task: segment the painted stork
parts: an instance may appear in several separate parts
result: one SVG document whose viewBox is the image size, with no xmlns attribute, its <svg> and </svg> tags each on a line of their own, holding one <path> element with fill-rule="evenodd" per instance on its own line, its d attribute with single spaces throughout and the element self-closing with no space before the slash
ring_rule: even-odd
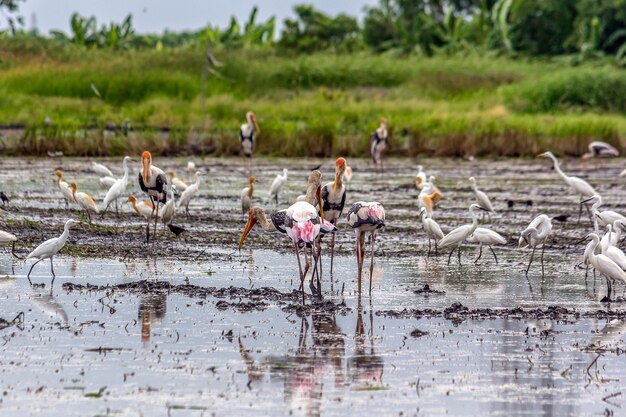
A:
<svg viewBox="0 0 626 417">
<path fill-rule="evenodd" d="M 387 121 L 385 118 L 381 118 L 380 127 L 373 132 L 370 139 L 371 144 L 370 148 L 371 154 L 372 159 L 377 170 L 380 165 L 380 172 L 384 171 L 383 166 L 384 151 L 386 150 L 388 138 L 387 125 Z"/>
<path fill-rule="evenodd" d="M 74 181 L 70 184 L 70 188 L 72 191 L 74 199 L 79 206 L 84 209 L 88 216 L 89 222 L 91 225 L 91 213 L 98 214 L 99 210 L 97 205 L 93 198 L 86 193 L 77 191 L 77 185 Z"/>
<path fill-rule="evenodd" d="M 594 158 L 618 157 L 621 152 L 613 146 L 605 142 L 601 141 L 592 141 L 588 146 L 588 152 L 582 155 L 581 160 L 583 169 L 586 171 L 588 160 Z"/>
<path fill-rule="evenodd" d="M 63 233 L 59 237 L 50 239 L 42 243 L 29 254 L 27 255 L 25 259 L 38 259 L 31 267 L 27 275 L 27 278 L 31 284 L 30 275 L 35 265 L 45 259 L 50 259 L 51 270 L 53 278 L 51 284 L 52 285 L 55 278 L 55 274 L 53 268 L 53 256 L 57 254 L 65 245 L 69 236 L 69 230 L 72 225 L 80 223 L 80 222 L 72 219 L 68 219 L 65 224 Z"/>
<path fill-rule="evenodd" d="M 255 115 L 252 111 L 246 112 L 247 123 L 241 125 L 239 134 L 240 136 L 240 141 L 243 153 L 246 157 L 250 158 L 253 152 L 255 144 L 255 134 L 260 133 L 260 129 Z"/>
<path fill-rule="evenodd" d="M 471 184 L 471 187 L 475 195 L 477 204 L 485 210 L 487 215 L 488 215 L 490 220 L 491 220 L 489 213 L 495 212 L 492 204 L 487 194 L 477 188 L 476 180 L 474 177 L 470 177 L 469 180 Z M 483 213 L 483 222 L 484 220 L 485 213 Z"/>
<path fill-rule="evenodd" d="M 188 207 L 191 200 L 194 196 L 198 192 L 200 183 L 200 177 L 202 176 L 202 172 L 198 171 L 195 174 L 195 182 L 187 187 L 182 194 L 178 203 L 178 208 L 185 207 L 185 212 L 188 218 L 190 217 Z"/>
<path fill-rule="evenodd" d="M 583 199 L 589 198 L 596 194 L 597 194 L 591 185 L 585 181 L 575 176 L 567 176 L 560 168 L 560 163 L 552 153 L 553 152 L 546 152 L 538 155 L 538 157 L 546 157 L 551 159 L 555 170 L 565 183 L 570 186 L 575 193 L 580 196 L 580 204 L 578 221 L 579 223 L 582 213 L 582 204 Z"/>
<path fill-rule="evenodd" d="M 103 202 L 103 206 L 102 215 L 104 214 L 112 203 L 115 202 L 115 206 L 117 217 L 119 217 L 118 203 L 118 199 L 122 197 L 126 190 L 128 179 L 129 173 L 128 162 L 133 160 L 130 156 L 126 156 L 123 160 L 123 166 L 124 174 L 122 178 L 115 181 L 115 183 L 111 186 L 106 194 Z"/>
<path fill-rule="evenodd" d="M 541 214 L 531 221 L 528 227 L 522 232 L 518 242 L 518 248 L 532 247 L 532 251 L 527 269 L 526 270 L 526 276 L 528 274 L 537 246 L 542 245 L 541 261 L 542 265 L 542 275 L 544 272 L 544 257 L 545 243 L 552 229 L 552 225 L 551 220 L 547 215 Z"/>
<path fill-rule="evenodd" d="M 420 215 L 422 222 L 423 228 L 428 238 L 428 252 L 427 257 L 430 257 L 431 249 L 431 240 L 435 240 L 435 256 L 438 256 L 438 241 L 442 239 L 444 235 L 438 223 L 434 220 L 428 216 L 428 210 L 424 207 L 420 207 Z"/>
<path fill-rule="evenodd" d="M 245 217 L 251 207 L 254 189 L 254 183 L 256 182 L 256 178 L 254 176 L 250 176 L 248 182 L 249 183 L 248 187 L 243 188 L 240 195 L 241 197 L 242 217 L 242 221 L 246 221 Z"/>
<path fill-rule="evenodd" d="M 346 188 L 342 181 L 342 178 L 346 168 L 346 160 L 341 157 L 336 159 L 335 168 L 335 180 L 326 184 L 322 187 L 321 196 L 323 203 L 323 211 L 326 219 L 336 227 L 339 219 L 342 214 L 345 205 L 346 195 Z M 330 273 L 333 274 L 334 250 L 336 232 L 333 232 L 331 242 L 331 262 Z"/>
<path fill-rule="evenodd" d="M 157 220 L 159 216 L 159 206 L 162 202 L 164 205 L 167 201 L 167 193 L 166 193 L 168 181 L 165 172 L 152 164 L 152 158 L 150 152 L 144 151 L 142 155 L 142 162 L 143 168 L 138 176 L 138 180 L 141 190 L 146 193 L 155 204 L 153 204 L 153 209 L 156 213 L 148 219 L 148 226 L 150 226 L 151 219 L 154 218 L 154 233 L 156 238 Z M 150 227 L 147 228 L 146 243 L 149 243 L 149 233 Z"/>
<path fill-rule="evenodd" d="M 278 206 L 278 195 L 282 187 L 287 180 L 288 176 L 288 171 L 285 167 L 281 176 L 279 173 L 275 178 L 272 183 L 269 191 L 269 195 L 270 201 L 274 199 L 276 207 Z"/>
<path fill-rule="evenodd" d="M 60 170 L 55 170 L 55 174 L 57 178 L 57 187 L 61 192 L 65 201 L 65 206 L 68 210 L 70 202 L 75 202 L 72 190 L 70 188 L 67 182 L 63 181 L 63 172 Z"/>
<path fill-rule="evenodd" d="M 505 237 L 496 232 L 486 228 L 477 227 L 473 233 L 470 237 L 466 240 L 471 243 L 479 243 L 479 254 L 474 263 L 477 263 L 480 259 L 482 255 L 482 246 L 484 245 L 488 246 L 492 253 L 497 265 L 498 261 L 495 252 L 492 247 L 492 245 L 497 244 L 506 244 L 507 241 Z"/>
<path fill-rule="evenodd" d="M 356 236 L 356 250 L 358 269 L 358 284 L 359 294 L 361 293 L 362 285 L 362 271 L 365 254 L 365 236 L 369 231 L 371 238 L 370 247 L 371 245 L 370 283 L 369 288 L 370 296 L 372 289 L 372 280 L 376 234 L 378 230 L 385 227 L 385 213 L 383 205 L 377 202 L 355 202 L 347 213 L 347 220 L 349 225 L 355 230 Z"/>
<path fill-rule="evenodd" d="M 449 255 L 448 263 L 450 265 L 451 257 L 455 250 L 458 250 L 458 262 L 461 266 L 461 259 L 460 248 L 463 242 L 465 241 L 473 234 L 477 227 L 477 210 L 486 210 L 477 204 L 472 204 L 469 208 L 469 212 L 473 223 L 460 226 L 449 232 L 443 239 L 439 241 L 439 248 L 445 249 L 446 248 L 452 247 L 452 250 Z"/>
</svg>

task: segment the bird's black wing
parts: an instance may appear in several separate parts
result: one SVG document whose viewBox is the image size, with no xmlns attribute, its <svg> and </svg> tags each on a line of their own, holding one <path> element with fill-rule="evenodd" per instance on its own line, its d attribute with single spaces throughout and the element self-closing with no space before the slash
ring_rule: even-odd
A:
<svg viewBox="0 0 626 417">
<path fill-rule="evenodd" d="M 354 203 L 351 207 L 347 214 L 347 220 L 349 225 L 353 228 L 358 227 L 359 223 L 358 211 L 362 208 L 360 207 L 362 207 L 360 203 Z"/>
<path fill-rule="evenodd" d="M 340 217 L 343 212 L 345 205 L 346 197 L 347 193 L 344 187 L 344 192 L 340 203 L 339 210 L 339 216 L 337 217 Z"/>
<path fill-rule="evenodd" d="M 146 187 L 144 182 L 142 173 L 140 172 L 138 175 L 138 180 L 140 188 L 143 192 L 148 192 L 148 188 Z"/>
<path fill-rule="evenodd" d="M 330 192 L 328 186 L 323 186 L 321 192 L 321 197 L 323 206 L 323 210 L 326 211 L 330 210 L 330 204 L 328 200 L 329 194 Z"/>
</svg>

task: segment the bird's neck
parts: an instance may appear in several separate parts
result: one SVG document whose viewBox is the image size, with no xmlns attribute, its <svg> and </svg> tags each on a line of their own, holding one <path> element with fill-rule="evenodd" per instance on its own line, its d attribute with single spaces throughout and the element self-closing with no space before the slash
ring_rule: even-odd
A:
<svg viewBox="0 0 626 417">
<path fill-rule="evenodd" d="M 561 170 L 559 161 L 554 157 L 551 157 L 555 171 L 565 180 L 567 181 L 568 179 L 567 174 L 566 176 L 562 170 Z"/>
<path fill-rule="evenodd" d="M 131 201 L 133 208 L 138 215 L 143 216 L 143 215 L 139 209 L 137 203 L 136 199 L 135 201 Z"/>
<path fill-rule="evenodd" d="M 198 186 L 199 186 L 200 182 L 200 176 L 196 175 L 195 181 L 195 185 Z"/>
<path fill-rule="evenodd" d="M 250 182 L 248 190 L 248 197 L 251 198 L 252 198 L 254 189 L 254 183 L 252 182 Z"/>
<path fill-rule="evenodd" d="M 337 169 L 335 176 L 333 191 L 334 195 L 336 195 L 337 190 L 339 190 L 342 186 L 342 172 L 338 170 Z"/>
<path fill-rule="evenodd" d="M 69 224 L 66 224 L 64 228 L 64 230 L 60 237 L 60 238 L 63 242 L 66 241 L 69 236 L 69 232 L 70 226 Z"/>
<path fill-rule="evenodd" d="M 275 231 L 276 229 L 272 222 L 268 221 L 268 220 L 265 213 L 263 212 L 259 212 L 257 218 L 258 216 L 258 222 L 263 229 L 267 231 Z"/>
<path fill-rule="evenodd" d="M 476 192 L 478 191 L 477 186 L 475 182 L 474 183 L 473 181 L 471 186 L 473 191 Z"/>
<path fill-rule="evenodd" d="M 126 160 L 124 160 L 123 163 L 123 167 L 124 171 L 123 178 L 126 182 L 127 179 L 129 174 L 128 164 Z"/>
<path fill-rule="evenodd" d="M 314 206 L 315 206 L 317 202 L 316 193 L 317 189 L 317 185 L 312 183 L 309 183 L 307 189 L 305 201 Z"/>
</svg>

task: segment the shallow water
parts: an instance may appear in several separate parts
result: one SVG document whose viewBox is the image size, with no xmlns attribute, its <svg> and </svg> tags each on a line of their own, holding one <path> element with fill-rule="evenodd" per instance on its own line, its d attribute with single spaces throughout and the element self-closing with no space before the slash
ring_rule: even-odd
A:
<svg viewBox="0 0 626 417">
<path fill-rule="evenodd" d="M 331 312 L 320 310 L 301 316 L 283 303 L 267 301 L 267 306 L 249 311 L 221 307 L 219 302 L 251 302 L 244 294 L 226 298 L 188 296 L 178 291 L 144 292 L 117 290 L 69 291 L 65 283 L 113 285 L 143 280 L 210 287 L 275 288 L 286 294 L 297 287 L 296 260 L 283 241 L 264 240 L 259 232 L 250 235 L 250 247 L 238 252 L 233 245 L 205 244 L 197 260 L 156 255 L 134 260 L 117 255 L 98 257 L 60 255 L 54 259 L 56 279 L 51 288 L 48 260 L 37 265 L 31 275 L 35 288 L 24 277 L 32 263 L 13 260 L 8 252 L 0 251 L 0 317 L 10 321 L 23 311 L 23 321 L 1 329 L 0 383 L 3 389 L 0 406 L 1 415 L 124 415 L 360 415 L 572 416 L 622 412 L 625 368 L 624 336 L 626 321 L 563 314 L 557 320 L 495 316 L 489 319 L 393 316 L 388 312 L 414 308 L 441 311 L 458 302 L 471 309 L 542 308 L 558 306 L 585 312 L 625 310 L 622 304 L 599 303 L 606 291 L 603 282 L 575 267 L 582 255 L 582 246 L 571 242 L 581 234 L 574 225 L 556 226 L 555 240 L 546 252 L 545 277 L 536 263 L 527 279 L 524 272 L 529 253 L 514 250 L 515 233 L 532 215 L 521 206 L 496 216 L 493 227 L 509 236 L 509 245 L 497 249 L 498 265 L 486 249 L 478 267 L 473 263 L 476 247 L 463 252 L 463 265 L 446 265 L 446 256 L 428 259 L 424 255 L 425 241 L 411 212 L 413 200 L 391 191 L 411 180 L 412 164 L 392 160 L 390 177 L 365 176 L 351 186 L 356 200 L 369 195 L 360 188 L 369 180 L 373 195 L 386 203 L 389 227 L 381 233 L 371 297 L 367 291 L 369 272 L 365 274 L 363 295 L 358 297 L 355 264 L 351 251 L 351 232 L 341 231 L 332 284 L 328 279 L 329 264 L 325 258 L 324 298 L 347 306 Z M 551 196 L 543 203 L 555 214 L 572 208 L 567 195 L 547 167 L 532 161 L 500 161 L 483 189 L 496 196 L 499 207 L 508 197 L 522 202 L 528 193 Z M 52 185 L 27 180 L 26 195 L 15 174 L 16 160 L 3 160 L 1 176 L 21 210 L 7 216 L 19 220 L 33 214 L 49 217 L 48 211 L 36 212 L 37 207 L 59 209 Z M 226 176 L 211 183 L 193 208 L 208 220 L 217 211 L 232 223 L 206 224 L 207 234 L 233 228 L 236 237 L 243 225 L 231 220 L 238 215 L 234 178 Z M 469 193 L 461 181 L 477 167 L 465 161 L 454 171 L 445 171 L 451 161 L 432 161 L 440 172 L 455 172 L 441 179 L 445 197 L 438 220 L 448 225 L 465 223 Z M 76 229 L 71 240 L 77 246 L 89 238 L 89 229 Z M 200 246 L 191 231 L 189 240 L 179 242 L 174 250 Z M 608 176 L 595 179 L 603 190 L 618 188 Z M 43 160 L 32 175 L 49 175 L 51 163 Z M 140 223 L 126 216 L 122 222 L 128 230 Z M 97 191 L 97 180 L 91 175 L 87 189 Z M 444 293 L 414 293 L 425 286 Z M 88 176 L 78 161 L 75 176 Z M 296 196 L 298 184 L 291 184 L 288 191 Z M 542 178 L 539 190 L 531 179 Z M 623 286 L 618 286 L 618 296 L 623 296 Z M 513 180 L 517 187 L 504 187 Z M 102 221 L 114 225 L 112 217 Z"/>
</svg>

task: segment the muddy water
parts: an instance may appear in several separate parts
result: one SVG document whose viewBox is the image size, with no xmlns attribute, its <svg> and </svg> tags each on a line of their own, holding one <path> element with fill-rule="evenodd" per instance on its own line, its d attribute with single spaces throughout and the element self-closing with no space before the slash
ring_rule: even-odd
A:
<svg viewBox="0 0 626 417">
<path fill-rule="evenodd" d="M 290 293 L 297 287 L 294 256 L 280 236 L 251 233 L 248 247 L 237 253 L 234 244 L 241 230 L 237 198 L 248 171 L 237 159 L 196 161 L 212 176 L 190 208 L 194 217 L 175 221 L 189 230 L 177 241 L 162 232 L 158 245 L 147 247 L 142 243 L 141 221 L 135 219 L 126 204 L 121 221 L 109 215 L 92 226 L 76 227 L 67 249 L 55 261 L 56 280 L 51 288 L 48 261 L 34 267 L 32 288 L 24 277 L 30 266 L 0 251 L 0 318 L 1 349 L 0 370 L 2 415 L 347 415 L 602 415 L 607 410 L 619 415 L 624 404 L 624 304 L 599 302 L 606 292 L 604 283 L 574 266 L 581 260 L 583 245 L 575 242 L 592 228 L 589 222 L 558 225 L 546 251 L 544 277 L 537 263 L 527 278 L 523 273 L 529 254 L 515 250 L 516 235 L 536 213 L 577 215 L 577 209 L 546 161 L 421 161 L 438 177 L 445 196 L 436 217 L 445 230 L 468 221 L 466 211 L 472 196 L 464 178 L 479 174 L 479 186 L 491 195 L 498 211 L 490 226 L 509 237 L 509 244 L 497 249 L 498 265 L 486 250 L 479 265 L 474 265 L 475 246 L 463 252 L 463 265 L 425 257 L 425 240 L 415 216 L 415 193 L 411 183 L 414 166 L 408 161 L 390 161 L 388 175 L 376 176 L 367 169 L 367 161 L 350 161 L 356 170 L 348 201 L 375 199 L 385 202 L 389 226 L 380 236 L 373 278 L 373 293 L 358 297 L 351 231 L 340 230 L 334 278 L 324 278 L 325 307 L 301 309 Z M 59 165 L 86 190 L 101 199 L 104 194 L 84 160 L 36 160 L 31 162 L 0 159 L 0 180 L 12 199 L 10 212 L 0 219 L 3 228 L 21 236 L 20 253 L 41 240 L 59 234 L 65 214 L 50 180 L 50 172 Z M 319 161 L 258 160 L 259 196 L 268 188 L 277 165 L 290 167 L 292 176 L 281 199 L 282 206 L 301 192 L 305 171 Z M 612 161 L 588 176 L 609 204 L 622 212 L 623 186 L 617 177 L 623 161 Z M 167 160 L 161 165 L 181 168 L 187 161 Z M 332 163 L 325 164 L 324 175 L 330 179 Z M 564 170 L 574 172 L 578 167 L 572 162 Z M 618 297 L 624 296 L 624 285 L 618 285 Z"/>
</svg>

